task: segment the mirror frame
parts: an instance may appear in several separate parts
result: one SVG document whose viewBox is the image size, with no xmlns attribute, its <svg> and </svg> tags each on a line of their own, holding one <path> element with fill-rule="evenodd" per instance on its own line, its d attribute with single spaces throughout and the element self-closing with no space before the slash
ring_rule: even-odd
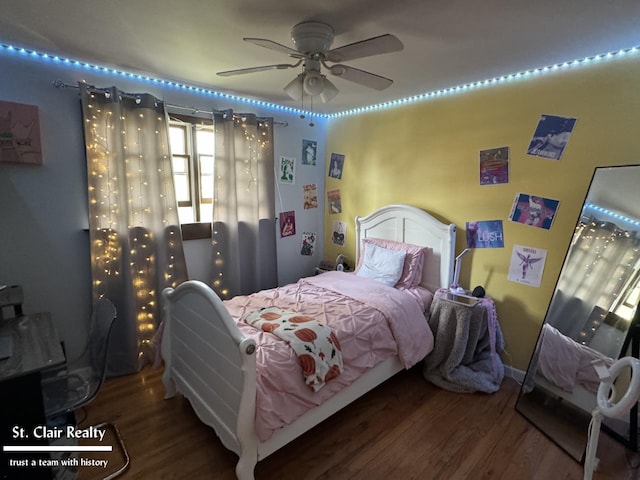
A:
<svg viewBox="0 0 640 480">
<path fill-rule="evenodd" d="M 568 261 L 573 249 L 576 230 L 584 214 L 587 204 L 593 193 L 594 182 L 599 171 L 636 167 L 640 173 L 640 165 L 636 164 L 595 167 L 565 253 L 565 257 L 543 320 L 533 353 L 530 359 L 515 407 L 518 412 L 563 450 L 579 462 L 584 462 L 592 409 L 584 405 L 577 405 L 538 386 L 536 382 L 536 375 L 543 331 L 550 319 L 551 313 L 558 314 L 554 309 L 561 300 L 558 287 L 568 268 Z M 616 422 L 606 418 L 602 421 L 602 430 L 606 432 L 632 450 L 638 453 L 638 403 L 631 409 L 628 426 L 631 433 L 625 432 L 626 428 L 617 428 Z M 640 307 L 636 305 L 635 312 L 624 335 L 624 341 L 619 356 L 624 352 L 629 353 L 636 358 L 640 358 Z M 596 393 L 593 397 L 594 407 Z"/>
</svg>

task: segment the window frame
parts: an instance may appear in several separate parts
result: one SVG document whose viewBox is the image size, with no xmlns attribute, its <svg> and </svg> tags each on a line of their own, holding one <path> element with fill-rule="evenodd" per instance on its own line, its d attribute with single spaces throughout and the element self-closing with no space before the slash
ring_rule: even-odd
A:
<svg viewBox="0 0 640 480">
<path fill-rule="evenodd" d="M 176 199 L 178 207 L 190 207 L 193 211 L 195 221 L 188 223 L 180 223 L 183 240 L 191 240 L 211 238 L 212 227 L 211 226 L 211 221 L 202 221 L 200 209 L 200 205 L 207 202 L 203 202 L 201 197 L 202 193 L 200 178 L 201 174 L 200 159 L 202 155 L 208 155 L 208 153 L 198 152 L 195 140 L 196 132 L 195 125 L 204 125 L 213 129 L 214 127 L 212 118 L 192 116 L 169 112 L 169 127 L 174 126 L 186 125 L 187 129 L 185 133 L 188 184 L 189 188 L 190 201 L 180 201 Z M 175 155 L 181 157 L 186 155 L 181 153 Z M 171 152 L 173 162 L 174 153 Z M 172 171 L 172 179 L 175 178 Z M 214 165 L 214 176 L 215 174 L 215 163 Z"/>
</svg>

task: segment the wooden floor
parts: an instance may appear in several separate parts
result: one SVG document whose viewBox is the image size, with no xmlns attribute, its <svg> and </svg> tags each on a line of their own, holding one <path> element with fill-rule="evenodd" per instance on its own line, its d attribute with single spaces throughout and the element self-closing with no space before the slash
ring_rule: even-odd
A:
<svg viewBox="0 0 640 480">
<path fill-rule="evenodd" d="M 458 394 L 439 389 L 423 379 L 418 368 L 399 374 L 323 423 L 259 463 L 254 472 L 258 480 L 283 479 L 423 479 L 501 479 L 510 480 L 542 479 L 583 479 L 582 466 L 552 443 L 514 409 L 519 387 L 513 380 L 507 378 L 497 394 Z M 199 421 L 187 401 L 181 396 L 164 401 L 160 370 L 145 370 L 140 374 L 108 380 L 98 397 L 87 409 L 86 425 L 112 420 L 118 425 L 131 457 L 131 466 L 122 479 L 233 479 L 236 456 L 223 447 L 212 430 Z M 600 470 L 594 475 L 594 479 L 636 479 L 640 459 L 602 433 L 599 446 Z M 92 469 L 80 468 L 80 478 L 92 478 Z M 117 465 L 117 455 L 110 454 L 109 469 Z"/>
</svg>

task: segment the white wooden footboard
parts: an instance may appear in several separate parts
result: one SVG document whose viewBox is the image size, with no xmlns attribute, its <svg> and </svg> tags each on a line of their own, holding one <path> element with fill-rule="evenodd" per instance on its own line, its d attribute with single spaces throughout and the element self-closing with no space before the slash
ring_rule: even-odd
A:
<svg viewBox="0 0 640 480">
<path fill-rule="evenodd" d="M 163 379 L 166 399 L 180 392 L 188 399 L 199 418 L 214 429 L 224 445 L 240 457 L 236 470 L 239 479 L 252 479 L 258 456 L 254 425 L 256 385 L 255 342 L 241 333 L 220 299 L 206 284 L 196 281 L 186 281 L 175 289 L 168 288 L 163 291 L 164 330 L 162 338 L 162 354 L 165 364 Z"/>
</svg>

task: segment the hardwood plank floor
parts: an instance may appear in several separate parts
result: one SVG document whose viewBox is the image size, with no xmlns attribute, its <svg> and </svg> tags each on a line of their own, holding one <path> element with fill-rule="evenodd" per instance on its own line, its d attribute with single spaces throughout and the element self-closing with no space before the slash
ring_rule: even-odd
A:
<svg viewBox="0 0 640 480">
<path fill-rule="evenodd" d="M 396 376 L 258 464 L 254 473 L 258 480 L 285 479 L 461 479 L 547 480 L 584 478 L 582 466 L 561 450 L 514 410 L 519 387 L 512 379 L 506 379 L 500 391 L 494 394 L 459 394 L 440 389 L 423 380 L 419 367 Z M 235 455 L 224 448 L 212 429 L 201 423 L 186 400 L 180 396 L 164 401 L 160 370 L 145 370 L 136 375 L 109 379 L 96 399 L 88 408 L 83 426 L 111 420 L 118 425 L 131 457 L 131 465 L 123 479 L 234 479 Z M 597 480 L 636 479 L 640 456 L 629 452 L 603 433 L 599 443 L 600 468 L 593 477 Z M 81 480 L 104 474 L 104 469 L 79 468 Z M 117 466 L 117 455 L 109 454 L 109 469 Z"/>
</svg>

